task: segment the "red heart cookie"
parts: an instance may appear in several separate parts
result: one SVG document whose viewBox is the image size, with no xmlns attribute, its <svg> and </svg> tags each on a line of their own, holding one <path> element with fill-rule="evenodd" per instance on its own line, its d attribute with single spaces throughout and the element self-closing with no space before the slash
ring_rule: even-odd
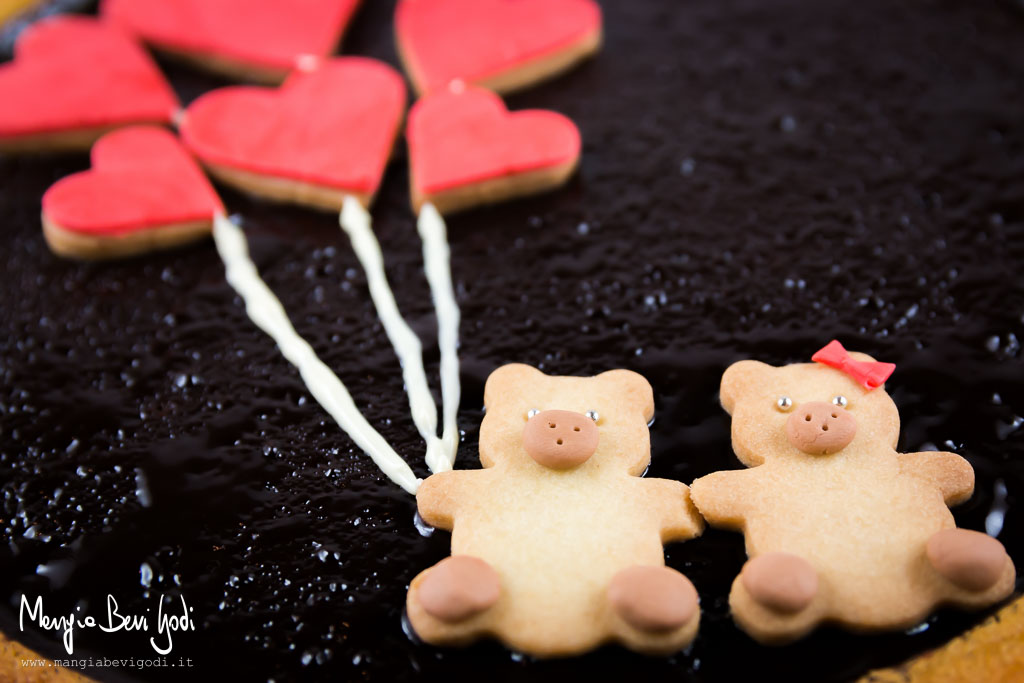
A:
<svg viewBox="0 0 1024 683">
<path fill-rule="evenodd" d="M 65 177 L 49 188 L 42 198 L 42 217 L 45 237 L 52 250 L 59 255 L 90 259 L 120 257 L 173 246 L 205 236 L 210 232 L 213 214 L 224 211 L 220 200 L 199 167 L 173 134 L 163 128 L 140 126 L 118 130 L 103 137 L 91 148 L 92 169 Z"/>
<path fill-rule="evenodd" d="M 359 2 L 354 0 L 105 0 L 101 4 L 102 14 L 159 49 L 186 57 L 202 66 L 232 76 L 279 84 L 304 56 L 326 57 L 334 51 Z"/>
<path fill-rule="evenodd" d="M 396 29 L 400 53 L 412 81 L 419 93 L 427 93 L 446 86 L 457 79 L 487 87 L 497 92 L 510 92 L 562 72 L 598 49 L 601 41 L 602 21 L 600 9 L 593 0 L 401 0 L 396 13 Z"/>
<path fill-rule="evenodd" d="M 106 131 L 126 123 L 169 123 L 179 106 L 175 95 L 144 49 L 117 29 L 90 18 L 65 16 L 42 21 L 27 29 L 17 42 L 14 61 L 0 67 L 0 149 L 40 148 L 86 148 Z"/>
<path fill-rule="evenodd" d="M 247 86 L 230 87 L 209 92 L 191 104 L 182 120 L 181 132 L 184 142 L 214 175 L 225 182 L 268 198 L 335 210 L 339 210 L 346 195 L 354 195 L 367 206 L 372 200 L 381 180 L 401 124 L 406 100 L 404 81 L 390 66 L 371 59 L 352 57 L 322 61 L 312 71 L 297 71 L 278 89 Z"/>
<path fill-rule="evenodd" d="M 555 112 L 540 110 L 528 110 L 510 113 L 497 95 L 479 87 L 438 92 L 419 100 L 410 112 L 406 135 L 409 146 L 411 192 L 414 210 L 418 211 L 423 203 L 429 201 L 443 214 L 476 205 L 539 192 L 563 184 L 577 167 L 582 143 L 579 131 L 571 120 Z"/>
</svg>

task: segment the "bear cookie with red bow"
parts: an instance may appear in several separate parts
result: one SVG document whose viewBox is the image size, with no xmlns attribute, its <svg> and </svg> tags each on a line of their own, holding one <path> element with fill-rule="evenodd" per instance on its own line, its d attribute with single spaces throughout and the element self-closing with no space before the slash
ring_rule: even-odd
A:
<svg viewBox="0 0 1024 683">
<path fill-rule="evenodd" d="M 413 579 L 407 597 L 407 613 L 414 631 L 428 643 L 455 645 L 492 635 L 519 652 L 542 657 L 578 654 L 614 640 L 636 651 L 665 654 L 682 649 L 696 636 L 700 614 L 696 590 L 684 575 L 665 566 L 663 543 L 697 537 L 704 527 L 684 484 L 673 480 L 640 478 L 651 459 L 648 427 L 654 408 L 652 388 L 642 376 L 627 370 L 612 370 L 593 377 L 551 377 L 529 366 L 513 364 L 496 369 L 487 380 L 484 398 L 487 411 L 480 430 L 480 457 L 483 469 L 440 472 L 425 480 L 416 495 L 419 512 L 428 524 L 452 531 L 452 555 Z"/>
<path fill-rule="evenodd" d="M 969 499 L 974 487 L 974 469 L 961 456 L 943 452 L 898 453 L 899 412 L 883 386 L 895 367 L 859 353 L 849 353 L 834 340 L 806 363 L 775 367 L 751 359 L 735 363 L 724 372 L 720 393 L 722 405 L 732 417 L 732 444 L 738 459 L 750 469 L 715 472 L 692 483 L 692 499 L 710 525 L 744 532 L 749 559 L 734 582 L 729 599 L 734 621 L 754 638 L 765 643 L 783 643 L 800 637 L 824 621 L 863 631 L 907 628 L 920 622 L 940 603 L 975 609 L 1001 600 L 1013 590 L 1016 569 L 1000 542 L 982 533 L 957 528 L 948 507 Z"/>
</svg>

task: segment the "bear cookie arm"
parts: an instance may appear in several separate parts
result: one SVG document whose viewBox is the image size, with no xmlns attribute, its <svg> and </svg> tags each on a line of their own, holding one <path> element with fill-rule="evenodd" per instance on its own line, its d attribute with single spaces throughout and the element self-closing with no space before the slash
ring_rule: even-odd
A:
<svg viewBox="0 0 1024 683">
<path fill-rule="evenodd" d="M 705 527 L 704 520 L 693 503 L 690 490 L 684 483 L 675 480 L 638 478 L 634 481 L 639 487 L 638 496 L 641 500 L 648 501 L 661 531 L 662 543 L 688 540 L 699 536 Z"/>
<path fill-rule="evenodd" d="M 753 482 L 758 470 L 730 470 L 715 472 L 695 480 L 690 487 L 690 494 L 694 505 L 707 523 L 721 528 L 733 530 L 742 530 L 745 514 L 755 490 Z"/>
<path fill-rule="evenodd" d="M 450 531 L 452 530 L 460 503 L 464 503 L 474 490 L 475 479 L 485 474 L 482 470 L 450 470 L 431 475 L 422 482 L 416 494 L 418 512 L 424 521 L 431 526 Z"/>
<path fill-rule="evenodd" d="M 954 453 L 930 451 L 913 453 L 897 454 L 901 473 L 924 479 L 940 491 L 947 506 L 953 506 L 968 500 L 973 493 L 975 477 L 973 469 L 965 459 Z"/>
</svg>

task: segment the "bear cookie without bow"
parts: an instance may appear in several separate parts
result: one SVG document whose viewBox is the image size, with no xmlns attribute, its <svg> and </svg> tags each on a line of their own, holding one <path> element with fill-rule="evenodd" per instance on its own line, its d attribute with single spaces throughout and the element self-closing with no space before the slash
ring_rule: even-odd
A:
<svg viewBox="0 0 1024 683">
<path fill-rule="evenodd" d="M 651 458 L 648 425 L 653 415 L 653 392 L 645 378 L 628 370 L 612 370 L 590 378 L 548 376 L 527 365 L 508 365 L 493 371 L 485 386 L 486 413 L 480 432 L 480 458 L 484 469 L 442 472 L 424 481 L 417 495 L 419 513 L 429 524 L 452 531 L 452 555 L 418 575 L 410 585 L 406 606 L 412 627 L 425 642 L 456 646 L 484 636 L 495 636 L 512 649 L 541 657 L 573 655 L 613 640 L 640 652 L 669 653 L 685 647 L 696 636 L 699 620 L 698 596 L 690 580 L 664 564 L 663 543 L 697 537 L 704 527 L 684 484 L 670 480 L 640 478 Z"/>
<path fill-rule="evenodd" d="M 732 444 L 738 459 L 751 469 L 716 472 L 692 482 L 693 501 L 710 525 L 744 532 L 749 559 L 731 587 L 730 607 L 736 623 L 758 641 L 777 644 L 799 638 L 824 621 L 833 622 L 854 630 L 900 629 L 917 624 L 941 603 L 976 609 L 1006 597 L 1013 589 L 1016 569 L 1000 542 L 982 533 L 957 528 L 948 507 L 971 497 L 975 476 L 969 463 L 958 455 L 941 452 L 897 453 L 900 414 L 882 386 L 895 367 L 858 353 L 850 354 L 835 340 L 813 356 L 815 362 L 776 367 L 750 360 L 734 363 L 722 376 L 721 404 L 732 417 Z"/>
</svg>

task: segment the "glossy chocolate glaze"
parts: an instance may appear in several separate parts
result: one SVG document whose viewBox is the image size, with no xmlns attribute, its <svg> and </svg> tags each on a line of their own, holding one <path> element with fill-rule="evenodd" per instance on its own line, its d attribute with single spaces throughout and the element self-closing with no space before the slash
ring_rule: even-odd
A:
<svg viewBox="0 0 1024 683">
<path fill-rule="evenodd" d="M 1024 20 L 1011 3 L 695 0 L 681 4 L 649 1 L 606 3 L 606 49 L 573 73 L 509 99 L 510 106 L 555 108 L 577 120 L 586 142 L 581 172 L 562 192 L 459 215 L 450 222 L 454 269 L 462 310 L 463 430 L 458 467 L 477 467 L 477 435 L 485 376 L 502 362 L 523 361 L 563 375 L 630 367 L 653 381 L 657 404 L 650 475 L 690 480 L 717 469 L 739 467 L 729 448 L 729 420 L 717 403 L 718 380 L 728 363 L 748 356 L 775 363 L 804 361 L 831 337 L 899 366 L 888 386 L 904 419 L 900 449 L 949 448 L 970 459 L 977 473 L 977 492 L 955 512 L 960 525 L 980 530 L 1004 517 L 1000 537 L 1019 566 L 1024 566 L 1024 429 L 1024 370 L 1019 341 L 1024 335 L 1024 71 Z M 8 242 L 0 257 L 4 303 L 0 312 L 0 483 L 3 499 L 0 514 L 0 627 L 50 656 L 64 656 L 56 636 L 17 632 L 18 594 L 43 595 L 52 615 L 75 607 L 102 617 L 108 592 L 126 613 L 145 613 L 160 592 L 186 594 L 199 632 L 175 637 L 174 655 L 193 659 L 192 677 L 228 674 L 232 680 L 401 680 L 418 673 L 500 681 L 625 676 L 646 680 L 849 679 L 938 645 L 989 615 L 941 611 L 912 632 L 861 637 L 826 628 L 788 648 L 757 646 L 730 622 L 728 588 L 745 557 L 741 535 L 709 530 L 701 539 L 667 547 L 668 562 L 695 582 L 704 607 L 700 635 L 690 650 L 671 658 L 643 658 L 613 647 L 569 661 L 535 662 L 488 642 L 463 650 L 440 650 L 414 642 L 402 630 L 407 582 L 449 552 L 447 533 L 418 534 L 412 498 L 384 479 L 309 397 L 296 373 L 246 317 L 210 244 L 122 263 L 85 266 L 52 258 L 39 234 L 39 198 L 51 181 L 88 165 L 84 154 L 59 157 L 0 158 L 0 219 Z M 243 217 L 256 262 L 302 332 L 344 380 L 372 423 L 426 476 L 396 361 L 377 320 L 359 267 L 333 216 L 261 203 L 224 189 L 225 204 Z M 404 149 L 398 151 L 373 212 L 400 308 L 425 341 L 428 375 L 438 376 L 434 321 L 407 199 Z M 365 2 L 346 40 L 345 51 L 395 61 L 389 2 Z M 153 657 L 146 635 L 77 631 L 75 654 Z M 185 100 L 221 83 L 173 64 L 163 64 Z M 177 680 L 181 669 L 89 671 L 102 680 Z"/>
</svg>

